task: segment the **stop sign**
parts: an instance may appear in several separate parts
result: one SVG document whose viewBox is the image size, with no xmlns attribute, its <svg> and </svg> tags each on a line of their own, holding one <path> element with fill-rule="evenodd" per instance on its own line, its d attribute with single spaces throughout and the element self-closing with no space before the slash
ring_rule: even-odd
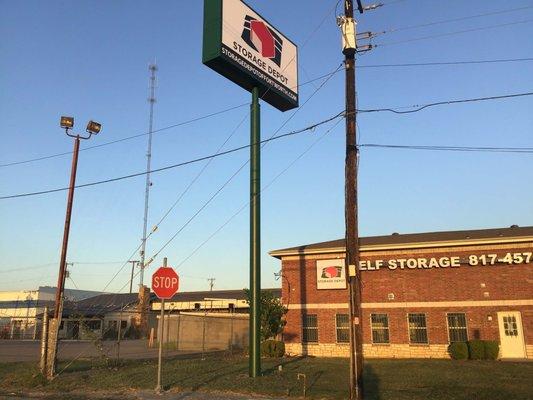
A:
<svg viewBox="0 0 533 400">
<path fill-rule="evenodd" d="M 176 272 L 170 267 L 161 267 L 156 270 L 152 276 L 152 289 L 158 298 L 163 299 L 169 299 L 178 291 L 179 283 L 179 278 Z"/>
</svg>

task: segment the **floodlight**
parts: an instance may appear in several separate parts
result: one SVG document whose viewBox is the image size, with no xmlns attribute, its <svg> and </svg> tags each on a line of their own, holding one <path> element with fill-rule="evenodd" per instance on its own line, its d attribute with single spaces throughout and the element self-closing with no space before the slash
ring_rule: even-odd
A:
<svg viewBox="0 0 533 400">
<path fill-rule="evenodd" d="M 100 132 L 101 128 L 101 124 L 91 120 L 91 121 L 88 122 L 86 130 L 90 133 L 93 134 L 97 134 Z"/>
<path fill-rule="evenodd" d="M 73 117 L 61 116 L 60 123 L 61 128 L 69 129 L 74 127 L 74 119 Z"/>
</svg>

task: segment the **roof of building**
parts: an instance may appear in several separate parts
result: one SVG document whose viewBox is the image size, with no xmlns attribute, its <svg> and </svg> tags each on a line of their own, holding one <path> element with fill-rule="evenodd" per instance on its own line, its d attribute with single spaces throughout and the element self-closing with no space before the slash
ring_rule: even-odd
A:
<svg viewBox="0 0 533 400">
<path fill-rule="evenodd" d="M 63 314 L 64 316 L 76 314 L 86 316 L 100 316 L 110 312 L 118 311 L 138 302 L 138 293 L 109 293 L 107 294 L 102 294 L 89 298 L 75 302 L 71 302 L 65 303 Z M 155 297 L 152 293 L 151 295 L 151 300 Z"/>
<path fill-rule="evenodd" d="M 511 227 L 505 228 L 471 230 L 449 231 L 404 234 L 394 233 L 390 235 L 367 237 L 360 237 L 360 251 L 379 250 L 386 250 L 408 248 L 425 248 L 432 247 L 466 245 L 474 245 L 487 243 L 502 243 L 533 242 L 533 226 L 523 227 L 512 225 Z M 275 257 L 280 258 L 284 256 L 303 254 L 311 254 L 341 252 L 345 252 L 345 238 L 335 240 L 299 246 L 277 250 L 274 250 L 268 253 Z"/>
<path fill-rule="evenodd" d="M 168 301 L 173 302 L 191 302 L 202 301 L 205 299 L 226 299 L 245 300 L 246 298 L 243 288 L 239 290 L 219 290 L 207 291 L 185 292 L 179 292 L 175 295 Z M 277 288 L 266 288 L 261 290 L 270 292 L 277 297 L 281 297 L 281 289 Z"/>
</svg>

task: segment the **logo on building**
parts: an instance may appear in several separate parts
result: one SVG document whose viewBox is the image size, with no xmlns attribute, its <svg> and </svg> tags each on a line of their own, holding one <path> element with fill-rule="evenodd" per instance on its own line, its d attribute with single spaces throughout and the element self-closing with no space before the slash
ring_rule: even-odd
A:
<svg viewBox="0 0 533 400">
<path fill-rule="evenodd" d="M 316 260 L 317 289 L 345 289 L 346 285 L 344 259 L 332 259 L 328 260 Z"/>
<path fill-rule="evenodd" d="M 342 267 L 338 266 L 329 266 L 322 269 L 322 273 L 321 277 L 324 278 L 334 278 L 341 277 L 342 271 Z"/>
<path fill-rule="evenodd" d="M 275 63 L 278 67 L 281 66 L 281 59 L 283 40 L 269 27 L 263 22 L 247 14 L 244 20 L 244 28 L 241 37 L 249 46 L 266 58 L 268 58 Z"/>
</svg>

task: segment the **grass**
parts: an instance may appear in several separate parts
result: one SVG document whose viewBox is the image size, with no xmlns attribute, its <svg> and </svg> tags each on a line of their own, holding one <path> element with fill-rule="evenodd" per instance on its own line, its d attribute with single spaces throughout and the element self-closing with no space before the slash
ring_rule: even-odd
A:
<svg viewBox="0 0 533 400">
<path fill-rule="evenodd" d="M 506 398 L 516 400 L 533 398 L 533 363 L 518 363 L 490 361 L 410 360 L 368 360 L 365 364 L 364 383 L 367 400 L 419 400 L 462 399 L 493 400 Z M 302 382 L 297 380 L 297 373 L 305 373 L 307 382 L 307 397 L 313 399 L 345 399 L 347 392 L 348 365 L 346 359 L 313 358 L 263 359 L 264 376 L 255 380 L 248 377 L 248 359 L 241 356 L 210 355 L 203 359 L 166 359 L 163 366 L 163 386 L 172 391 L 217 391 L 261 394 L 275 396 L 302 396 Z M 24 363 L 0 364 L 0 392 L 30 392 L 55 393 L 54 398 L 79 398 L 84 398 L 80 393 L 94 393 L 95 390 L 126 394 L 133 389 L 153 389 L 156 382 L 157 363 L 153 360 L 127 361 L 118 368 L 105 366 L 99 361 L 82 360 L 71 364 L 58 378 L 47 384 L 39 374 L 34 364 Z M 277 370 L 282 364 L 282 371 Z"/>
</svg>

